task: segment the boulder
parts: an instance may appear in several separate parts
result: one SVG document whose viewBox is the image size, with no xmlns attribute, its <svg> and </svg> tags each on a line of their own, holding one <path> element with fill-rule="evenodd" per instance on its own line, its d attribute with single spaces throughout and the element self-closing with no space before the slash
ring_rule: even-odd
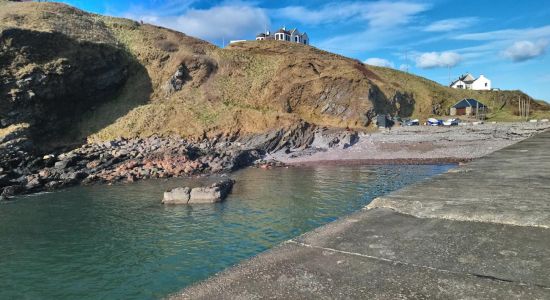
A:
<svg viewBox="0 0 550 300">
<path fill-rule="evenodd" d="M 87 173 L 79 171 L 74 172 L 70 171 L 71 172 L 68 172 L 61 174 L 60 179 L 67 181 L 78 181 L 83 179 L 87 177 L 88 175 Z"/>
<path fill-rule="evenodd" d="M 235 181 L 231 179 L 225 179 L 215 183 L 208 187 L 199 187 L 191 189 L 187 187 L 181 188 L 176 188 L 170 191 L 165 192 L 164 195 L 163 204 L 191 204 L 214 203 L 223 201 L 231 191 Z"/>
<path fill-rule="evenodd" d="M 4 188 L 0 196 L 0 199 L 4 199 L 5 200 L 10 198 L 16 195 L 21 193 L 25 190 L 23 186 L 17 185 L 11 185 L 13 186 L 8 186 Z"/>
<path fill-rule="evenodd" d="M 42 185 L 40 178 L 39 179 L 37 175 L 36 177 L 34 177 L 29 180 L 28 181 L 25 187 L 28 190 L 32 190 L 37 189 L 43 186 Z"/>
<path fill-rule="evenodd" d="M 223 201 L 231 191 L 235 181 L 231 179 L 226 179 L 213 184 L 209 187 L 200 187 L 191 189 L 189 204 L 202 203 L 214 203 Z"/>
<path fill-rule="evenodd" d="M 164 204 L 188 204 L 190 197 L 191 189 L 187 187 L 182 188 L 180 187 L 164 193 L 164 198 L 162 202 Z"/>
<path fill-rule="evenodd" d="M 10 179 L 7 174 L 0 174 L 0 187 L 6 186 L 10 184 Z"/>
<path fill-rule="evenodd" d="M 62 186 L 63 185 L 61 181 L 51 181 L 45 184 L 45 188 L 49 190 L 53 190 L 58 188 Z"/>
</svg>

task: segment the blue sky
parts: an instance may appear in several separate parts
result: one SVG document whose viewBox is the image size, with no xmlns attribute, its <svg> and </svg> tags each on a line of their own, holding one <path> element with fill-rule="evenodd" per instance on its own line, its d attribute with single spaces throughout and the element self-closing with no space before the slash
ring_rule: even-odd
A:
<svg viewBox="0 0 550 300">
<path fill-rule="evenodd" d="M 382 65 L 404 70 L 446 84 L 452 79 L 467 71 L 476 76 L 482 74 L 491 79 L 494 87 L 505 89 L 520 89 L 539 99 L 550 100 L 550 57 L 547 53 L 550 45 L 550 0 L 504 0 L 450 1 L 446 0 L 424 1 L 409 0 L 347 1 L 315 1 L 311 0 L 293 1 L 254 1 L 228 0 L 224 1 L 168 0 L 115 1 L 101 0 L 64 0 L 64 2 L 92 12 L 130 18 L 172 28 L 209 41 L 221 46 L 223 40 L 242 39 L 252 39 L 266 27 L 274 31 L 282 26 L 297 28 L 308 33 L 313 46 L 373 64 Z"/>
</svg>

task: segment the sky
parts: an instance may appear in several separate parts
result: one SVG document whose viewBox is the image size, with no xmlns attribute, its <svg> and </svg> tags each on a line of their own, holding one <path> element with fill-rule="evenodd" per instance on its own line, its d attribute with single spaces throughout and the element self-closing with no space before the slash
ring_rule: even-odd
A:
<svg viewBox="0 0 550 300">
<path fill-rule="evenodd" d="M 134 19 L 174 29 L 211 42 L 220 46 L 230 40 L 254 39 L 255 35 L 268 29 L 273 31 L 282 27 L 295 28 L 308 33 L 312 46 L 360 60 L 366 63 L 394 68 L 422 76 L 446 85 L 460 75 L 468 72 L 476 76 L 482 74 L 491 79 L 494 88 L 521 90 L 538 99 L 550 101 L 550 30 L 550 1 L 544 0 L 463 0 L 459 1 L 439 0 L 427 1 L 405 0 L 348 1 L 280 0 L 276 1 L 216 0 L 142 0 L 138 1 L 120 0 L 63 0 L 61 1 L 91 12 Z"/>
</svg>

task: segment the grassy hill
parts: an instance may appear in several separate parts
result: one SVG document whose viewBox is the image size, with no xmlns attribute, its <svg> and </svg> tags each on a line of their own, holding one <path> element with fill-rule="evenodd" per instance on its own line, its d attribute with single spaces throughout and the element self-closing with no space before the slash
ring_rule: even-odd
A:
<svg viewBox="0 0 550 300">
<path fill-rule="evenodd" d="M 391 113 L 406 117 L 425 118 L 446 113 L 451 105 L 464 97 L 473 97 L 487 104 L 494 112 L 491 116 L 499 120 L 516 120 L 518 98 L 528 96 L 519 91 L 470 91 L 450 89 L 427 79 L 391 69 L 366 65 L 354 60 L 304 45 L 271 41 L 238 43 L 222 49 L 204 41 L 167 29 L 123 19 L 90 14 L 66 5 L 53 3 L 11 3 L 0 0 L 0 81 L 5 83 L 0 88 L 0 127 L 6 129 L 24 125 L 30 127 L 34 139 L 50 146 L 80 142 L 84 140 L 106 140 L 118 137 L 142 137 L 154 134 L 193 137 L 219 134 L 252 133 L 289 125 L 301 120 L 321 125 L 358 128 L 366 128 L 377 113 Z M 532 108 L 536 116 L 548 115 L 548 104 L 533 101 Z"/>
</svg>

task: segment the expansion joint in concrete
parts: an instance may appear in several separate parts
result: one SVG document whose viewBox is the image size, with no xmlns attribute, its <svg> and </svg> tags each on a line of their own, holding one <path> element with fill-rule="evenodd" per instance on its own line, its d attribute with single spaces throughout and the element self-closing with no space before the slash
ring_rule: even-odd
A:
<svg viewBox="0 0 550 300">
<path fill-rule="evenodd" d="M 511 280 L 488 275 L 472 273 L 464 273 L 452 271 L 444 269 L 436 268 L 428 266 L 409 263 L 397 260 L 390 259 L 364 254 L 360 253 L 341 250 L 325 247 L 316 246 L 296 241 L 297 240 L 289 240 L 284 243 L 287 243 L 297 245 L 303 247 L 316 249 L 326 251 L 348 255 L 356 256 L 385 262 L 397 265 L 409 266 L 411 267 L 425 269 L 443 273 L 458 275 L 464 275 L 501 282 L 512 283 L 523 286 L 532 286 L 548 290 L 550 290 L 550 287 L 548 286 L 537 284 L 533 284 Z"/>
<path fill-rule="evenodd" d="M 400 214 L 405 215 L 419 219 L 432 220 L 441 220 L 461 222 L 468 222 L 486 224 L 499 225 L 519 227 L 550 229 L 550 226 L 539 224 L 540 225 L 526 224 L 518 224 L 514 223 L 498 222 L 487 220 L 472 220 L 464 218 L 456 218 L 440 216 L 419 216 L 412 213 L 405 212 L 400 210 L 393 207 L 385 206 L 378 206 L 370 207 L 370 203 L 369 205 L 363 207 L 361 210 L 366 211 L 378 209 L 388 209 Z M 420 203 L 418 208 L 422 208 L 422 204 Z"/>
</svg>

